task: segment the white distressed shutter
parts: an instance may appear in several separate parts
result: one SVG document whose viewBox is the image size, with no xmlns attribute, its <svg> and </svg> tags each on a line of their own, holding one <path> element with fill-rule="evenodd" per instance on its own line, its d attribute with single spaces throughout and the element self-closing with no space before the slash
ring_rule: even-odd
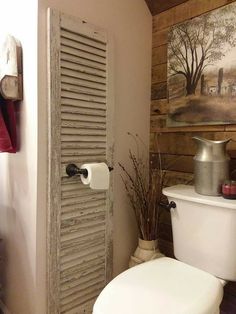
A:
<svg viewBox="0 0 236 314">
<path fill-rule="evenodd" d="M 48 313 L 91 313 L 94 301 L 111 276 L 112 249 L 110 217 L 112 209 L 111 192 L 93 190 L 82 184 L 79 176 L 70 178 L 65 174 L 65 167 L 72 162 L 79 166 L 84 163 L 105 161 L 112 166 L 112 138 L 111 123 L 112 109 L 108 103 L 108 89 L 109 85 L 108 74 L 108 47 L 106 35 L 94 27 L 80 20 L 60 13 L 54 10 L 49 10 L 49 108 L 49 126 L 50 130 L 49 143 L 49 158 L 48 251 Z"/>
</svg>

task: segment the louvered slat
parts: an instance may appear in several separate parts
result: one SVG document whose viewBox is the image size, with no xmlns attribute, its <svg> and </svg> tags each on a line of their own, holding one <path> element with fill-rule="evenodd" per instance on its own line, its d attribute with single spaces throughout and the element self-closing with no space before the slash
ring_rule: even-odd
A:
<svg viewBox="0 0 236 314">
<path fill-rule="evenodd" d="M 87 227 L 91 222 L 93 225 L 94 221 L 96 223 L 100 221 L 103 221 L 105 215 L 104 211 L 99 211 L 101 212 L 89 213 L 85 215 L 67 218 L 68 219 L 62 219 L 61 224 L 61 229 L 65 231 L 71 228 L 78 227 L 81 225 L 85 225 L 85 223 Z"/>
<path fill-rule="evenodd" d="M 97 77 L 106 78 L 106 72 L 100 70 L 85 66 L 70 62 L 64 61 L 62 59 L 61 64 L 62 68 L 69 69 L 78 72 L 78 74 L 82 73 Z"/>
<path fill-rule="evenodd" d="M 107 152 L 103 149 L 99 148 L 90 148 L 80 149 L 74 148 L 76 149 L 63 149 L 62 152 L 62 156 L 85 156 L 102 155 L 105 159 L 106 153 Z"/>
<path fill-rule="evenodd" d="M 101 206 L 105 207 L 106 201 L 106 199 L 102 196 L 101 195 L 100 199 L 95 199 L 97 200 L 92 201 L 88 204 L 84 203 L 80 204 L 73 205 L 75 204 L 64 206 L 62 209 L 62 218 L 64 213 L 65 214 L 71 212 L 77 212 L 81 210 L 86 210 L 88 208 L 93 208 Z"/>
<path fill-rule="evenodd" d="M 102 116 L 93 115 L 89 115 L 89 113 L 85 114 L 70 113 L 62 112 L 61 116 L 62 120 L 81 121 L 81 122 L 85 121 L 92 122 L 90 123 L 96 122 L 102 124 L 106 124 L 106 117 Z"/>
<path fill-rule="evenodd" d="M 77 239 L 76 243 L 76 246 L 73 242 L 73 245 L 68 245 L 68 243 L 67 242 L 67 246 L 62 248 L 60 256 L 65 258 L 68 257 L 69 254 L 75 254 L 79 252 L 88 248 L 89 247 L 96 247 L 103 244 L 105 239 L 104 236 L 96 237 L 90 236 L 89 240 L 88 238 Z"/>
<path fill-rule="evenodd" d="M 72 141 L 68 143 L 66 142 L 62 142 L 62 144 L 61 144 L 63 149 L 71 149 L 69 148 L 80 149 L 80 147 L 83 151 L 83 149 L 87 149 L 94 148 L 94 149 L 101 148 L 106 148 L 106 145 L 104 143 L 100 142 L 93 142 L 91 141 L 86 143 L 86 142 L 79 143 L 77 142 L 72 142 Z"/>
<path fill-rule="evenodd" d="M 91 282 L 93 288 L 90 289 L 90 286 L 87 290 L 86 287 L 81 291 L 78 293 L 80 296 L 79 300 L 77 297 L 72 298 L 67 298 L 69 299 L 63 301 L 63 303 L 61 307 L 61 312 L 62 314 L 66 314 L 83 313 L 91 313 L 91 308 L 87 307 L 88 306 L 84 307 L 84 303 L 86 306 L 90 300 L 91 302 L 91 306 L 94 302 L 94 301 L 100 292 L 104 286 L 104 283 L 99 284 L 95 282 L 96 283 Z M 85 311 L 86 307 L 87 308 L 86 312 Z"/>
<path fill-rule="evenodd" d="M 61 284 L 63 284 L 71 280 L 79 278 L 83 272 L 92 270 L 98 266 L 104 267 L 105 265 L 105 258 L 100 256 L 95 256 L 97 257 L 87 257 L 86 262 L 85 264 L 84 261 L 84 260 L 76 265 L 67 269 L 63 270 L 60 271 Z"/>
<path fill-rule="evenodd" d="M 79 292 L 80 296 L 81 297 L 90 294 L 90 291 L 97 291 L 97 286 L 99 286 L 99 288 L 103 288 L 104 286 L 104 279 L 102 278 L 97 279 L 97 278 L 94 280 L 86 281 L 80 284 L 80 288 L 79 286 L 78 291 L 78 293 L 66 296 L 65 296 L 63 292 L 61 292 L 61 304 L 65 306 L 64 308 L 71 308 L 71 306 L 73 303 L 73 301 L 77 303 L 77 304 L 81 304 L 81 302 L 77 297 L 77 296 Z M 92 283 L 92 287 L 91 289 L 91 285 Z"/>
<path fill-rule="evenodd" d="M 94 96 L 101 97 L 105 98 L 106 97 L 106 93 L 97 89 L 84 87 L 80 85 L 76 84 L 71 83 L 73 82 L 64 83 L 62 80 L 62 89 L 66 91 L 79 93 L 82 94 Z"/>
<path fill-rule="evenodd" d="M 95 142 L 100 143 L 98 142 L 106 143 L 106 137 L 102 136 L 89 136 L 79 135 L 73 136 L 61 135 L 62 143 L 65 142 L 81 142 L 88 143 Z"/>
<path fill-rule="evenodd" d="M 85 276 L 81 276 L 81 278 L 75 281 L 75 280 L 61 287 L 61 292 L 63 292 L 63 296 L 64 298 L 68 296 L 72 295 L 78 291 L 83 283 L 86 283 L 92 280 L 99 280 L 103 279 L 104 271 L 103 267 L 99 269 L 95 269 L 97 270 L 91 273 L 86 273 Z"/>
<path fill-rule="evenodd" d="M 66 199 L 61 201 L 61 204 L 62 208 L 65 206 L 74 204 L 87 203 L 91 200 L 91 201 L 95 199 L 95 200 L 100 198 L 106 199 L 106 195 L 104 192 L 100 192 L 96 190 L 93 190 L 91 191 L 87 189 L 87 190 L 83 192 L 81 190 L 80 192 L 77 196 L 68 200 Z"/>
<path fill-rule="evenodd" d="M 70 157 L 62 157 L 61 159 L 62 161 L 65 165 L 62 165 L 62 169 L 64 169 L 65 171 L 66 166 L 66 164 L 70 163 L 81 164 L 87 163 L 102 162 L 104 161 L 104 156 L 102 155 L 96 155 L 92 156 L 88 156 Z"/>
<path fill-rule="evenodd" d="M 72 314 L 79 313 L 77 314 L 83 313 L 81 314 L 87 313 L 91 313 L 91 310 L 93 306 L 94 300 L 94 299 L 93 297 L 91 302 L 91 300 L 87 300 L 86 303 L 85 303 L 80 306 L 76 306 L 72 307 L 72 309 L 71 310 L 67 310 L 66 313 L 67 314 Z M 62 312 L 63 314 L 66 312 Z"/>
<path fill-rule="evenodd" d="M 74 70 L 69 68 L 63 67 L 61 69 L 61 74 L 65 76 L 80 79 L 89 82 L 96 83 L 102 85 L 106 85 L 106 78 L 99 76 L 95 76 L 91 74 L 81 72 L 77 71 Z"/>
<path fill-rule="evenodd" d="M 85 248 L 83 253 L 80 252 L 82 251 L 72 252 L 69 251 L 69 256 L 67 255 L 61 256 L 61 260 L 62 270 L 70 268 L 73 264 L 73 266 L 78 264 L 77 263 L 79 259 L 84 260 L 82 259 L 89 256 L 91 257 L 95 257 L 100 254 L 105 253 L 103 252 L 104 246 L 104 244 L 99 244 L 95 245 L 90 245 L 88 252 L 85 253 Z"/>
<path fill-rule="evenodd" d="M 92 248 L 91 248 L 84 252 L 80 252 L 74 259 L 72 255 L 72 257 L 69 261 L 63 262 L 60 263 L 60 267 L 61 271 L 63 271 L 82 264 L 85 263 L 90 260 L 95 259 L 98 257 L 100 257 L 102 258 L 104 254 L 104 249 L 103 251 L 104 246 L 98 246 L 100 247 Z"/>
<path fill-rule="evenodd" d="M 93 271 L 87 272 L 82 274 L 80 278 L 75 280 L 74 278 L 69 282 L 68 282 L 64 285 L 61 286 L 61 291 L 63 291 L 64 296 L 67 296 L 77 292 L 78 289 L 85 280 L 89 281 L 90 280 L 98 279 L 99 278 L 100 280 L 104 273 L 104 268 L 102 267 L 96 267 Z"/>
<path fill-rule="evenodd" d="M 78 196 L 78 192 L 82 192 L 83 194 L 83 190 L 81 189 L 77 186 L 73 187 L 69 186 L 69 188 L 67 189 L 62 189 L 62 193 L 61 195 L 62 199 L 65 198 L 77 197 Z"/>
<path fill-rule="evenodd" d="M 105 233 L 106 227 L 106 226 L 101 224 L 97 226 L 93 226 L 93 229 L 76 231 L 72 233 L 68 234 L 61 235 L 61 245 L 64 242 L 71 241 L 69 240 L 75 239 L 73 240 L 80 238 L 80 237 L 84 237 L 90 234 L 97 233 L 97 232 L 101 232 Z M 95 257 L 91 258 L 94 259 L 94 258 Z"/>
<path fill-rule="evenodd" d="M 62 282 L 61 289 L 66 283 L 75 281 L 80 278 L 82 274 L 90 273 L 94 271 L 96 271 L 96 269 L 104 269 L 105 267 L 104 259 L 92 259 L 85 264 L 84 264 L 77 266 L 71 268 L 67 270 L 61 272 L 61 284 Z"/>
<path fill-rule="evenodd" d="M 61 59 L 64 61 L 72 62 L 72 63 L 86 66 L 91 68 L 96 69 L 103 71 L 106 71 L 106 67 L 105 64 L 98 63 L 98 62 L 86 59 L 74 55 L 68 54 L 70 53 L 64 52 L 62 50 L 61 54 Z M 61 49 L 63 50 L 65 49 Z"/>
<path fill-rule="evenodd" d="M 98 48 L 91 45 L 84 44 L 80 42 L 66 38 L 62 35 L 61 38 L 61 44 L 68 47 L 74 48 L 79 51 L 77 52 L 83 51 L 90 54 L 94 55 L 99 56 L 105 59 L 106 57 L 106 51 Z"/>
<path fill-rule="evenodd" d="M 97 96 L 80 93 L 76 91 L 68 91 L 68 89 L 62 89 L 61 96 L 67 98 L 80 100 L 85 101 L 92 103 L 92 102 L 104 104 L 106 103 L 106 101 L 104 97 L 99 97 Z"/>
<path fill-rule="evenodd" d="M 72 234 L 78 231 L 79 230 L 82 235 L 83 230 L 84 232 L 88 232 L 89 229 L 92 230 L 99 226 L 104 226 L 104 216 L 100 217 L 98 217 L 97 220 L 89 221 L 86 219 L 80 223 L 78 223 L 78 224 L 66 227 L 63 227 L 63 229 L 61 229 L 61 236 L 64 236 Z"/>
<path fill-rule="evenodd" d="M 106 134 L 106 130 L 102 129 L 94 128 L 87 128 L 71 127 L 72 126 L 65 128 L 67 127 L 62 128 L 61 133 L 61 134 L 70 135 L 98 135 L 105 136 Z"/>
<path fill-rule="evenodd" d="M 70 303 L 74 301 L 78 302 L 76 299 L 76 295 L 84 290 L 88 287 L 90 287 L 90 282 L 93 282 L 94 286 L 95 285 L 101 284 L 103 288 L 104 286 L 104 281 L 102 277 L 102 275 L 98 276 L 97 276 L 93 274 L 93 275 L 88 276 L 88 279 L 84 279 L 84 278 L 79 281 L 78 286 L 72 287 L 69 289 L 71 290 L 61 291 L 61 296 L 62 296 L 61 300 L 62 304 L 68 304 L 70 307 Z M 83 290 L 82 289 L 83 286 Z"/>
<path fill-rule="evenodd" d="M 97 92 L 103 92 L 102 96 L 104 96 L 104 95 L 106 91 L 104 84 L 93 82 L 78 78 L 74 77 L 66 76 L 67 75 L 62 75 L 61 78 L 61 82 L 64 83 L 70 84 L 75 86 L 79 86 L 82 88 L 87 88 L 89 92 L 92 89 Z M 100 96 L 101 94 L 97 95 Z"/>
<path fill-rule="evenodd" d="M 80 108 L 94 109 L 104 111 L 106 111 L 106 104 L 101 103 L 91 102 L 80 100 L 73 99 L 64 97 L 61 100 L 61 104 L 67 106 L 72 106 Z"/>
<path fill-rule="evenodd" d="M 84 36 L 80 34 L 65 30 L 66 29 L 61 29 L 61 37 L 64 38 L 70 39 L 75 41 L 76 42 L 84 44 L 101 50 L 106 51 L 106 43 L 99 41 L 95 41 L 97 40 L 93 39 L 92 40 L 86 36 Z"/>
<path fill-rule="evenodd" d="M 86 108 L 69 105 L 62 105 L 61 108 L 61 112 L 64 113 L 80 114 L 82 115 L 95 116 L 106 117 L 106 112 L 104 110 L 92 108 Z"/>
<path fill-rule="evenodd" d="M 106 64 L 106 60 L 105 58 L 98 55 L 93 54 L 85 52 L 86 51 L 80 50 L 79 50 L 75 48 L 65 45 L 61 45 L 61 52 L 64 52 L 73 56 L 73 55 L 84 59 L 99 63 L 104 65 Z"/>
<path fill-rule="evenodd" d="M 61 131 L 61 134 L 66 134 L 85 135 L 106 135 L 106 130 L 103 124 L 98 125 L 95 123 L 92 124 L 94 125 L 88 125 L 88 122 L 87 124 L 82 122 L 72 121 L 62 121 L 63 127 Z M 82 150 L 82 155 L 85 155 Z"/>
</svg>

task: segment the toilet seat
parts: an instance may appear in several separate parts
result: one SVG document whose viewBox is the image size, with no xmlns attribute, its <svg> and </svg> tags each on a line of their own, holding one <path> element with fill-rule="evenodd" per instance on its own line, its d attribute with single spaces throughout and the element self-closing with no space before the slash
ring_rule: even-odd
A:
<svg viewBox="0 0 236 314">
<path fill-rule="evenodd" d="M 223 286 L 217 278 L 210 274 L 171 258 L 163 257 L 134 267 L 122 273 L 112 280 L 104 289 L 99 296 L 94 305 L 93 314 L 212 314 L 219 313 L 219 307 L 223 297 Z"/>
</svg>

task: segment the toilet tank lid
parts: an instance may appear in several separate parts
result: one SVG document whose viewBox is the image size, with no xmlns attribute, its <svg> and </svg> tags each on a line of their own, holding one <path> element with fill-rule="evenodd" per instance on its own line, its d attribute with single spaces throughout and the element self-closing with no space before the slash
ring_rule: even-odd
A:
<svg viewBox="0 0 236 314">
<path fill-rule="evenodd" d="M 221 196 L 209 196 L 203 195 L 196 193 L 194 187 L 190 185 L 176 185 L 174 186 L 168 187 L 163 189 L 163 194 L 169 197 L 180 199 L 197 203 L 199 203 L 213 206 L 227 208 L 232 209 L 236 209 L 236 200 L 226 199 L 225 199 Z"/>
</svg>

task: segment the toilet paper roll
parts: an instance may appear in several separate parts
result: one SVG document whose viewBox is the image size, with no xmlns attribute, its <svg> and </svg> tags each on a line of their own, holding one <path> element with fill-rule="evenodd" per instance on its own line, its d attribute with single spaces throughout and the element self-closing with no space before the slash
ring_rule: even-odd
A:
<svg viewBox="0 0 236 314">
<path fill-rule="evenodd" d="M 90 185 L 91 190 L 92 189 L 99 190 L 107 190 L 109 187 L 109 179 L 110 175 L 108 166 L 104 163 L 100 163 L 94 163 L 84 164 L 79 168 L 84 169 L 86 169 L 88 173 L 88 176 L 86 177 L 82 175 L 81 174 L 81 179 L 82 183 L 86 185 Z"/>
</svg>

